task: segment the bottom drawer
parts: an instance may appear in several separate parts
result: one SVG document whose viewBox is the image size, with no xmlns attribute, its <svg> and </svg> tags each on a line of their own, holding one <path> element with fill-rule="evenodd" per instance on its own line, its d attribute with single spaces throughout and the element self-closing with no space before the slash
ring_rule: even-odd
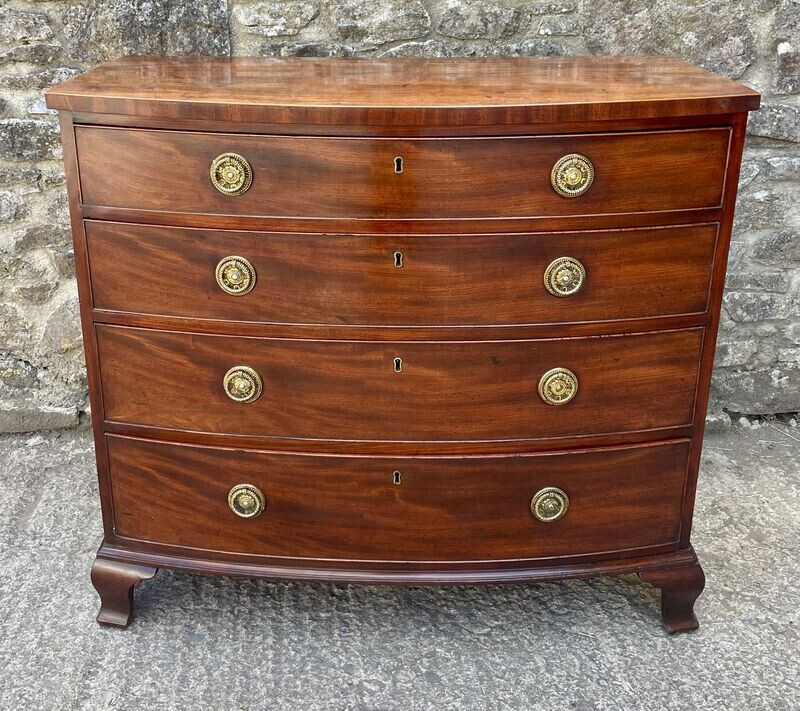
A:
<svg viewBox="0 0 800 711">
<path fill-rule="evenodd" d="M 665 545 L 678 541 L 689 446 L 687 440 L 580 452 L 474 457 L 360 457 L 274 453 L 171 444 L 108 435 L 116 535 L 122 537 L 198 549 L 278 557 L 384 561 L 467 561 L 580 555 Z M 564 516 L 548 523 L 538 520 L 531 512 L 532 497 L 546 487 L 558 487 L 569 497 Z M 263 491 L 266 509 L 256 518 L 241 518 L 229 506 L 229 490 L 245 482 Z M 540 514 L 557 514 L 559 499 L 545 497 Z"/>
</svg>

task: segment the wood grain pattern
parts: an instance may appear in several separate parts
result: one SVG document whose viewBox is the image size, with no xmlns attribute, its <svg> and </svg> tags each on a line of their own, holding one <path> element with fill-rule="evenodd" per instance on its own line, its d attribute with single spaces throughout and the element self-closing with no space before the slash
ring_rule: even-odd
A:
<svg viewBox="0 0 800 711">
<path fill-rule="evenodd" d="M 282 324 L 312 324 L 386 326 L 508 325 L 619 320 L 705 312 L 718 227 L 712 224 L 660 229 L 570 233 L 411 236 L 405 235 L 336 236 L 193 230 L 90 221 L 86 225 L 95 308 L 122 312 Z M 542 277 L 549 263 L 564 255 L 580 260 L 588 272 L 582 290 L 566 299 L 553 296 L 545 288 Z M 213 273 L 219 260 L 228 255 L 241 255 L 253 263 L 257 276 L 255 289 L 244 296 L 229 296 L 217 286 Z M 398 269 L 395 256 L 399 251 L 401 261 Z"/>
<path fill-rule="evenodd" d="M 505 440 L 604 433 L 688 424 L 693 411 L 702 329 L 616 337 L 506 342 L 386 343 L 338 341 L 301 341 L 171 333 L 109 326 L 96 326 L 106 419 L 113 421 L 208 432 L 339 440 L 417 441 Z M 544 405 L 536 390 L 541 375 L 555 366 L 571 368 L 580 380 L 578 395 L 565 406 Z M 263 381 L 264 393 L 257 401 L 245 404 L 231 402 L 222 389 L 222 378 L 229 368 L 241 363 L 256 369 Z M 402 373 L 394 372 L 393 359 L 403 358 Z"/>
<path fill-rule="evenodd" d="M 132 612 L 131 587 L 160 567 L 225 574 L 346 582 L 418 584 L 516 582 L 635 572 L 662 589 L 662 616 L 670 632 L 696 627 L 692 606 L 704 582 L 689 536 L 747 110 L 758 107 L 757 92 L 668 58 L 544 58 L 417 60 L 123 58 L 48 91 L 47 104 L 60 110 L 105 533 L 93 574 L 110 624 L 126 624 Z M 580 297 L 561 300 L 541 294 L 540 268 L 552 249 L 571 250 L 589 263 L 589 281 Z M 217 294 L 209 275 L 220 250 L 255 254 L 260 281 L 250 300 Z M 597 168 L 596 184 L 581 200 L 559 199 L 549 187 L 549 167 L 562 153 L 587 153 Z M 252 191 L 240 198 L 222 198 L 210 185 L 207 166 L 217 152 L 243 152 L 257 169 Z M 268 487 L 268 513 L 257 521 L 232 520 L 223 499 L 236 473 Z M 236 406 L 222 394 L 221 375 L 232 363 L 245 361 L 259 368 L 268 387 L 257 403 Z M 573 368 L 582 383 L 576 400 L 561 409 L 543 405 L 535 391 L 539 374 L 555 364 Z M 563 482 L 573 501 L 569 516 L 553 525 L 537 524 L 526 509 L 534 486 Z M 387 272 L 386 252 L 404 251 L 405 269 Z M 391 163 L 401 153 L 407 162 L 398 176 Z M 402 374 L 390 369 L 395 355 L 405 359 Z M 400 487 L 390 483 L 395 468 L 404 474 Z"/>
<path fill-rule="evenodd" d="M 685 442 L 599 452 L 462 459 L 364 458 L 299 456 L 179 446 L 109 436 L 116 533 L 120 536 L 194 548 L 209 548 L 249 554 L 380 561 L 455 560 L 462 561 L 580 555 L 674 543 L 678 539 L 688 448 Z M 537 521 L 529 511 L 532 495 L 545 486 L 558 486 L 568 493 L 571 505 L 563 518 L 550 524 Z M 243 481 L 257 486 L 266 494 L 266 511 L 257 519 L 243 520 L 231 512 L 226 501 L 229 488 Z M 401 471 L 401 485 L 393 484 L 393 471 Z"/>
<path fill-rule="evenodd" d="M 566 121 L 584 121 L 732 113 L 758 108 L 759 95 L 753 90 L 670 57 L 543 57 L 427 59 L 273 58 L 178 58 L 128 57 L 102 65 L 45 93 L 48 107 L 70 111 L 212 121 L 248 121 L 280 124 L 470 126 Z"/>
<path fill-rule="evenodd" d="M 620 213 L 708 208 L 721 205 L 730 131 L 725 128 L 619 134 L 544 137 L 445 139 L 373 139 L 264 136 L 76 127 L 76 136 L 83 203 L 90 205 L 184 212 L 294 217 L 401 218 L 490 218 Z M 550 171 L 558 159 L 569 153 L 582 153 L 594 163 L 596 174 L 590 190 L 578 198 L 562 198 L 551 188 Z M 253 168 L 253 185 L 243 196 L 224 196 L 211 185 L 208 168 L 215 157 L 228 151 L 243 155 Z M 404 172 L 395 174 L 394 158 L 404 157 Z"/>
</svg>

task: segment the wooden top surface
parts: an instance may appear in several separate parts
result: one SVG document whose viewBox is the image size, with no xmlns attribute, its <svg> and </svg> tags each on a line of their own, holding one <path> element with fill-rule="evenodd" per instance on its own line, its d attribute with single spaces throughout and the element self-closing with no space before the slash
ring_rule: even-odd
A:
<svg viewBox="0 0 800 711">
<path fill-rule="evenodd" d="M 198 58 L 128 57 L 99 66 L 46 92 L 48 107 L 82 113 L 120 114 L 154 118 L 283 123 L 378 125 L 490 125 L 653 118 L 750 111 L 760 105 L 757 91 L 670 57 L 537 57 L 445 59 L 263 58 Z"/>
</svg>

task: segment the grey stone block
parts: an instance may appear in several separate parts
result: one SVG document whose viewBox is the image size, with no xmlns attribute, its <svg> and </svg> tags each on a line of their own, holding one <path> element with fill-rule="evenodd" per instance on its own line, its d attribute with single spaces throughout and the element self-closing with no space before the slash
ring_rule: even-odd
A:
<svg viewBox="0 0 800 711">
<path fill-rule="evenodd" d="M 517 32 L 528 19 L 528 14 L 520 7 L 512 7 L 489 0 L 447 0 L 436 28 L 440 34 L 460 39 L 499 39 L 508 37 Z"/>
<path fill-rule="evenodd" d="M 587 18 L 585 33 L 587 45 L 591 52 L 601 54 L 667 54 L 679 56 L 705 68 L 733 78 L 740 78 L 757 57 L 751 10 L 748 2 L 728 2 L 724 0 L 711 0 L 701 3 L 688 3 L 677 0 L 594 0 L 587 7 Z"/>
<path fill-rule="evenodd" d="M 753 247 L 753 258 L 771 262 L 800 262 L 800 228 L 789 227 L 775 232 L 768 232 L 759 236 Z"/>
<path fill-rule="evenodd" d="M 282 57 L 344 57 L 353 56 L 357 53 L 351 46 L 335 43 L 315 42 L 308 43 L 292 43 L 281 45 L 278 54 Z"/>
<path fill-rule="evenodd" d="M 727 409 L 738 412 L 745 412 L 753 414 L 766 414 L 790 412 L 796 412 L 798 404 L 797 395 L 800 390 L 800 362 L 791 362 L 781 363 L 777 362 L 769 366 L 751 370 L 720 368 L 716 369 L 713 376 L 715 392 L 715 396 L 721 399 Z"/>
<path fill-rule="evenodd" d="M 50 40 L 53 36 L 48 17 L 45 13 L 32 13 L 2 6 L 0 10 L 0 42 L 6 43 L 21 42 L 27 43 Z"/>
<path fill-rule="evenodd" d="M 44 65 L 56 62 L 61 55 L 61 48 L 58 44 L 38 43 L 26 45 L 20 45 L 7 50 L 0 53 L 0 65 L 11 63 L 22 63 L 40 65 Z"/>
<path fill-rule="evenodd" d="M 747 338 L 737 337 L 737 334 L 723 331 L 720 335 L 717 347 L 715 362 L 717 366 L 740 366 L 748 364 L 758 351 L 758 340 L 754 338 Z"/>
<path fill-rule="evenodd" d="M 319 12 L 317 6 L 311 3 L 294 1 L 285 3 L 271 2 L 261 2 L 250 5 L 236 5 L 233 10 L 233 16 L 237 22 L 241 24 L 247 32 L 267 37 L 296 35 L 305 27 L 309 25 Z"/>
<path fill-rule="evenodd" d="M 431 18 L 424 4 L 419 0 L 388 0 L 377 4 L 369 0 L 332 0 L 327 8 L 335 37 L 346 42 L 356 42 L 366 45 L 378 45 L 392 41 L 415 39 L 425 35 L 431 30 Z"/>
<path fill-rule="evenodd" d="M 0 223 L 9 222 L 13 221 L 20 217 L 23 211 L 24 202 L 21 196 L 16 192 L 9 190 L 2 190 L 0 193 Z"/>
<path fill-rule="evenodd" d="M 415 41 L 405 42 L 385 50 L 378 53 L 378 56 L 385 57 L 446 57 L 453 56 L 457 53 L 452 48 L 440 40 L 426 40 L 424 41 Z"/>
<path fill-rule="evenodd" d="M 75 294 L 61 304 L 48 315 L 44 324 L 43 333 L 39 346 L 40 351 L 49 354 L 55 353 L 61 354 L 81 348 L 83 343 L 77 295 Z"/>
<path fill-rule="evenodd" d="M 751 114 L 748 124 L 748 132 L 753 135 L 767 137 L 785 141 L 800 142 L 800 106 L 769 100 L 765 100 L 758 112 Z"/>
<path fill-rule="evenodd" d="M 731 291 L 754 291 L 784 293 L 792 286 L 792 276 L 789 270 L 783 269 L 758 268 L 758 265 L 750 265 L 739 269 L 731 270 L 727 275 L 726 288 Z"/>
<path fill-rule="evenodd" d="M 62 153 L 59 133 L 58 124 L 48 120 L 9 118 L 0 120 L 0 158 L 27 159 L 37 159 L 60 158 Z"/>
<path fill-rule="evenodd" d="M 62 30 L 65 55 L 74 60 L 97 62 L 131 54 L 192 54 L 209 55 L 228 54 L 231 49 L 226 0 L 192 0 L 186 3 L 175 0 L 154 0 L 145 4 L 128 0 L 90 0 L 85 4 L 69 6 L 64 13 Z"/>
<path fill-rule="evenodd" d="M 10 400 L 0 399 L 0 432 L 9 433 L 42 430 L 65 429 L 75 427 L 79 424 L 78 412 L 76 408 L 61 407 L 46 405 L 39 405 L 27 398 L 20 400 Z"/>
<path fill-rule="evenodd" d="M 800 199 L 800 182 L 793 182 L 781 188 L 755 180 L 748 188 L 740 193 L 736 207 L 734 227 L 735 234 L 755 233 L 766 230 L 778 230 L 792 224 L 797 218 L 797 206 Z"/>
<path fill-rule="evenodd" d="M 20 304 L 12 303 L 8 300 L 0 301 L 0 350 L 5 351 L 24 350 L 29 341 L 28 339 L 33 327 L 31 323 L 26 316 L 36 316 Z M 0 260 L 0 278 L 6 279 L 6 269 Z"/>
<path fill-rule="evenodd" d="M 792 94 L 800 92 L 800 0 L 780 0 L 774 18 L 772 29 L 772 38 L 775 48 L 775 74 L 773 84 L 774 91 L 779 94 Z"/>
<path fill-rule="evenodd" d="M 578 3 L 571 0 L 563 0 L 562 2 L 534 1 L 525 4 L 527 11 L 534 15 L 557 14 L 564 14 L 574 12 L 578 7 Z"/>
<path fill-rule="evenodd" d="M 16 185 L 37 186 L 42 176 L 41 171 L 36 166 L 16 163 L 8 165 L 0 166 L 0 188 L 8 187 Z"/>
<path fill-rule="evenodd" d="M 543 36 L 578 36 L 581 31 L 581 25 L 577 19 L 569 17 L 553 17 L 539 20 L 535 25 L 537 34 Z"/>
<path fill-rule="evenodd" d="M 748 185 L 758 176 L 761 171 L 760 165 L 746 153 L 743 159 L 740 171 L 738 186 L 739 190 L 740 190 Z"/>
<path fill-rule="evenodd" d="M 723 305 L 732 320 L 741 322 L 758 321 L 786 318 L 791 312 L 792 308 L 791 299 L 779 294 L 752 292 L 731 292 L 726 293 L 723 300 Z"/>
<path fill-rule="evenodd" d="M 9 89 L 20 89 L 24 90 L 37 89 L 43 89 L 60 84 L 80 73 L 77 69 L 65 67 L 57 67 L 26 74 L 16 74 L 0 77 L 0 86 Z"/>
<path fill-rule="evenodd" d="M 559 56 L 571 54 L 571 47 L 561 42 L 550 38 L 538 37 L 519 41 L 505 41 L 490 45 L 477 48 L 473 46 L 467 46 L 460 48 L 459 54 L 463 54 L 467 56 Z"/>
<path fill-rule="evenodd" d="M 776 180 L 800 180 L 800 156 L 776 156 L 767 159 L 768 171 L 769 177 Z"/>
</svg>

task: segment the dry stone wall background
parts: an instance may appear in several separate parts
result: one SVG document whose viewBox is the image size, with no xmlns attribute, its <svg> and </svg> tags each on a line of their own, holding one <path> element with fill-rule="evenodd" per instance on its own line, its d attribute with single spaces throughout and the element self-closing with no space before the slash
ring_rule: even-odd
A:
<svg viewBox="0 0 800 711">
<path fill-rule="evenodd" d="M 710 412 L 724 419 L 727 412 L 762 414 L 800 411 L 800 0 L 397 0 L 231 0 L 0 0 L 0 432 L 74 426 L 88 406 L 60 145 L 55 117 L 43 106 L 42 91 L 102 61 L 129 54 L 191 54 L 289 56 L 434 56 L 612 54 L 670 54 L 746 83 L 764 93 L 764 109 L 751 117 Z"/>
</svg>

